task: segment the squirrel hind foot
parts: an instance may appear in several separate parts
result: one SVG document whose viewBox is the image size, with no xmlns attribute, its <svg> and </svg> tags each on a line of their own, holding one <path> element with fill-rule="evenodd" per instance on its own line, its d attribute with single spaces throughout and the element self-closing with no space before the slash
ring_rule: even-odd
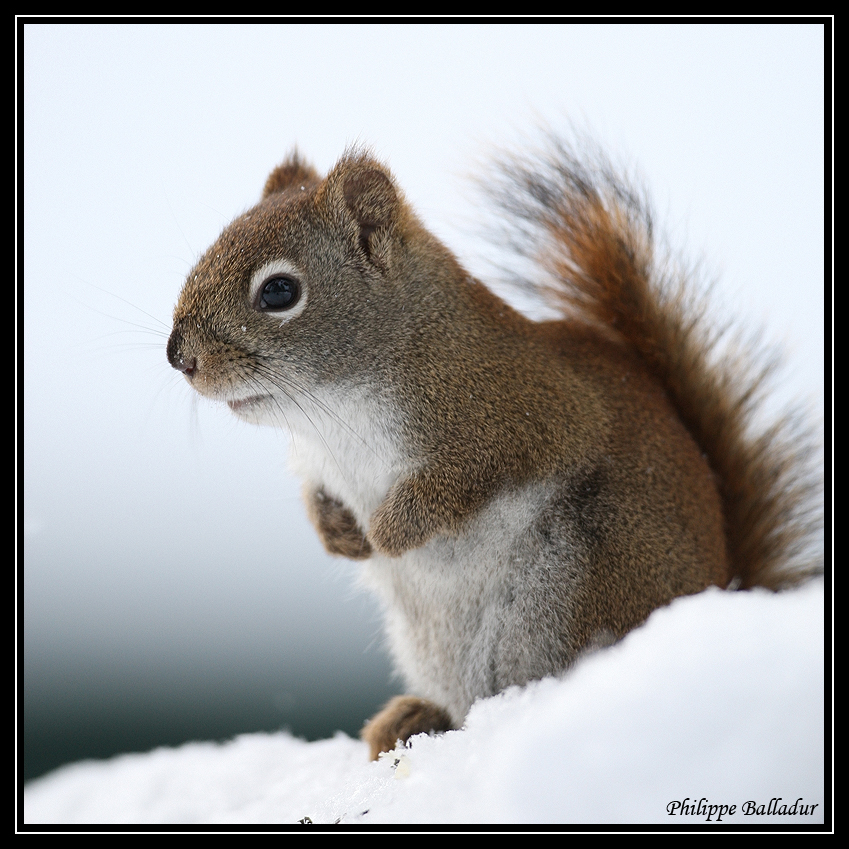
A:
<svg viewBox="0 0 849 849">
<path fill-rule="evenodd" d="M 370 760 L 377 760 L 380 754 L 395 749 L 399 742 L 404 743 L 412 736 L 419 733 L 436 733 L 450 730 L 456 727 L 447 712 L 432 702 L 413 696 L 398 696 L 391 699 L 363 728 L 359 736 L 370 746 Z"/>
</svg>

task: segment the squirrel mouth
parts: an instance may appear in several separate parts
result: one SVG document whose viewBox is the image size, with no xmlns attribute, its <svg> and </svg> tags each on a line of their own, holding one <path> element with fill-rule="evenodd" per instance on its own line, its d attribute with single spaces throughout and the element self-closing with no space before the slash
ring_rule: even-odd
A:
<svg viewBox="0 0 849 849">
<path fill-rule="evenodd" d="M 266 395 L 254 395 L 242 399 L 230 400 L 226 402 L 230 409 L 234 412 L 242 411 L 266 400 L 270 396 Z"/>
</svg>

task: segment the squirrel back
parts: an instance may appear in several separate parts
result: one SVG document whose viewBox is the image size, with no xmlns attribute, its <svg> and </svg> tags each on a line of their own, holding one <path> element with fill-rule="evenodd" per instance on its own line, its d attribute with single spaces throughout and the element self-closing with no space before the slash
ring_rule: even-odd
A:
<svg viewBox="0 0 849 849">
<path fill-rule="evenodd" d="M 721 354 L 723 340 L 691 278 L 656 257 L 649 205 L 598 155 L 580 157 L 555 139 L 546 156 L 505 162 L 491 192 L 508 215 L 512 246 L 535 261 L 540 277 L 525 284 L 553 295 L 563 317 L 554 321 L 532 322 L 474 279 L 417 218 L 387 168 L 363 151 L 349 151 L 324 178 L 295 154 L 271 173 L 259 204 L 233 221 L 190 272 L 175 311 L 167 358 L 202 395 L 225 402 L 240 419 L 289 429 L 309 515 L 328 552 L 363 561 L 362 577 L 384 602 L 389 646 L 413 696 L 395 699 L 363 730 L 374 756 L 417 732 L 459 727 L 474 699 L 566 669 L 585 651 L 620 638 L 665 603 L 713 585 L 732 588 L 789 586 L 820 570 L 801 558 L 817 524 L 811 442 L 798 435 L 790 418 L 755 436 L 752 423 L 772 364 L 743 345 Z"/>
<path fill-rule="evenodd" d="M 668 256 L 657 257 L 652 212 L 645 195 L 618 175 L 607 156 L 587 143 L 579 156 L 564 140 L 551 136 L 547 151 L 533 158 L 504 158 L 488 191 L 509 218 L 510 247 L 536 262 L 541 279 L 524 281 L 564 312 L 612 333 L 640 358 L 671 399 L 677 412 L 710 464 L 721 497 L 729 565 L 729 588 L 744 589 L 758 586 L 776 590 L 793 586 L 821 572 L 821 562 L 809 546 L 822 521 L 816 504 L 820 486 L 815 466 L 818 445 L 801 409 L 792 409 L 759 432 L 756 421 L 781 360 L 777 354 L 748 340 L 731 324 L 719 325 L 712 315 L 708 290 L 699 288 L 694 272 L 678 265 Z"/>
</svg>

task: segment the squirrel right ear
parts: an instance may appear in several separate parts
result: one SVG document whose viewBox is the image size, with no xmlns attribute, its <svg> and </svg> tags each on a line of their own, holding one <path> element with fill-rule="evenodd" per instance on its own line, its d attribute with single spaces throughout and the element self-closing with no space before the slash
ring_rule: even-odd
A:
<svg viewBox="0 0 849 849">
<path fill-rule="evenodd" d="M 265 184 L 262 195 L 262 201 L 271 195 L 296 186 L 301 187 L 317 184 L 321 178 L 312 165 L 305 162 L 296 149 L 286 160 L 272 171 Z"/>
<path fill-rule="evenodd" d="M 396 226 L 402 218 L 403 202 L 386 168 L 367 154 L 354 152 L 342 158 L 331 171 L 319 192 L 320 202 L 325 204 L 337 221 L 343 222 L 353 244 L 367 261 L 385 270 L 391 263 L 391 243 L 395 235 Z"/>
<path fill-rule="evenodd" d="M 375 253 L 379 253 L 372 237 L 376 230 L 392 224 L 396 217 L 398 201 L 397 193 L 390 179 L 382 169 L 368 166 L 354 170 L 345 176 L 343 184 L 343 194 L 346 205 L 355 217 L 360 229 L 360 246 L 369 258 L 376 259 Z"/>
</svg>

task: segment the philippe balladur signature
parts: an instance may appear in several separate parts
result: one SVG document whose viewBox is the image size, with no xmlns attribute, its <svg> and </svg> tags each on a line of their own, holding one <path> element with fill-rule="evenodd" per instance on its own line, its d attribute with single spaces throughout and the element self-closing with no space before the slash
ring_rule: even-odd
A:
<svg viewBox="0 0 849 849">
<path fill-rule="evenodd" d="M 681 801 L 672 801 L 667 804 L 666 809 L 669 816 L 706 816 L 706 821 L 711 822 L 715 816 L 715 822 L 721 822 L 724 816 L 733 816 L 739 812 L 746 816 L 812 816 L 818 804 L 804 804 L 801 796 L 793 804 L 783 803 L 782 797 L 773 797 L 767 805 L 750 800 L 739 806 L 735 804 L 711 804 L 707 798 L 692 801 L 688 797 Z"/>
</svg>

